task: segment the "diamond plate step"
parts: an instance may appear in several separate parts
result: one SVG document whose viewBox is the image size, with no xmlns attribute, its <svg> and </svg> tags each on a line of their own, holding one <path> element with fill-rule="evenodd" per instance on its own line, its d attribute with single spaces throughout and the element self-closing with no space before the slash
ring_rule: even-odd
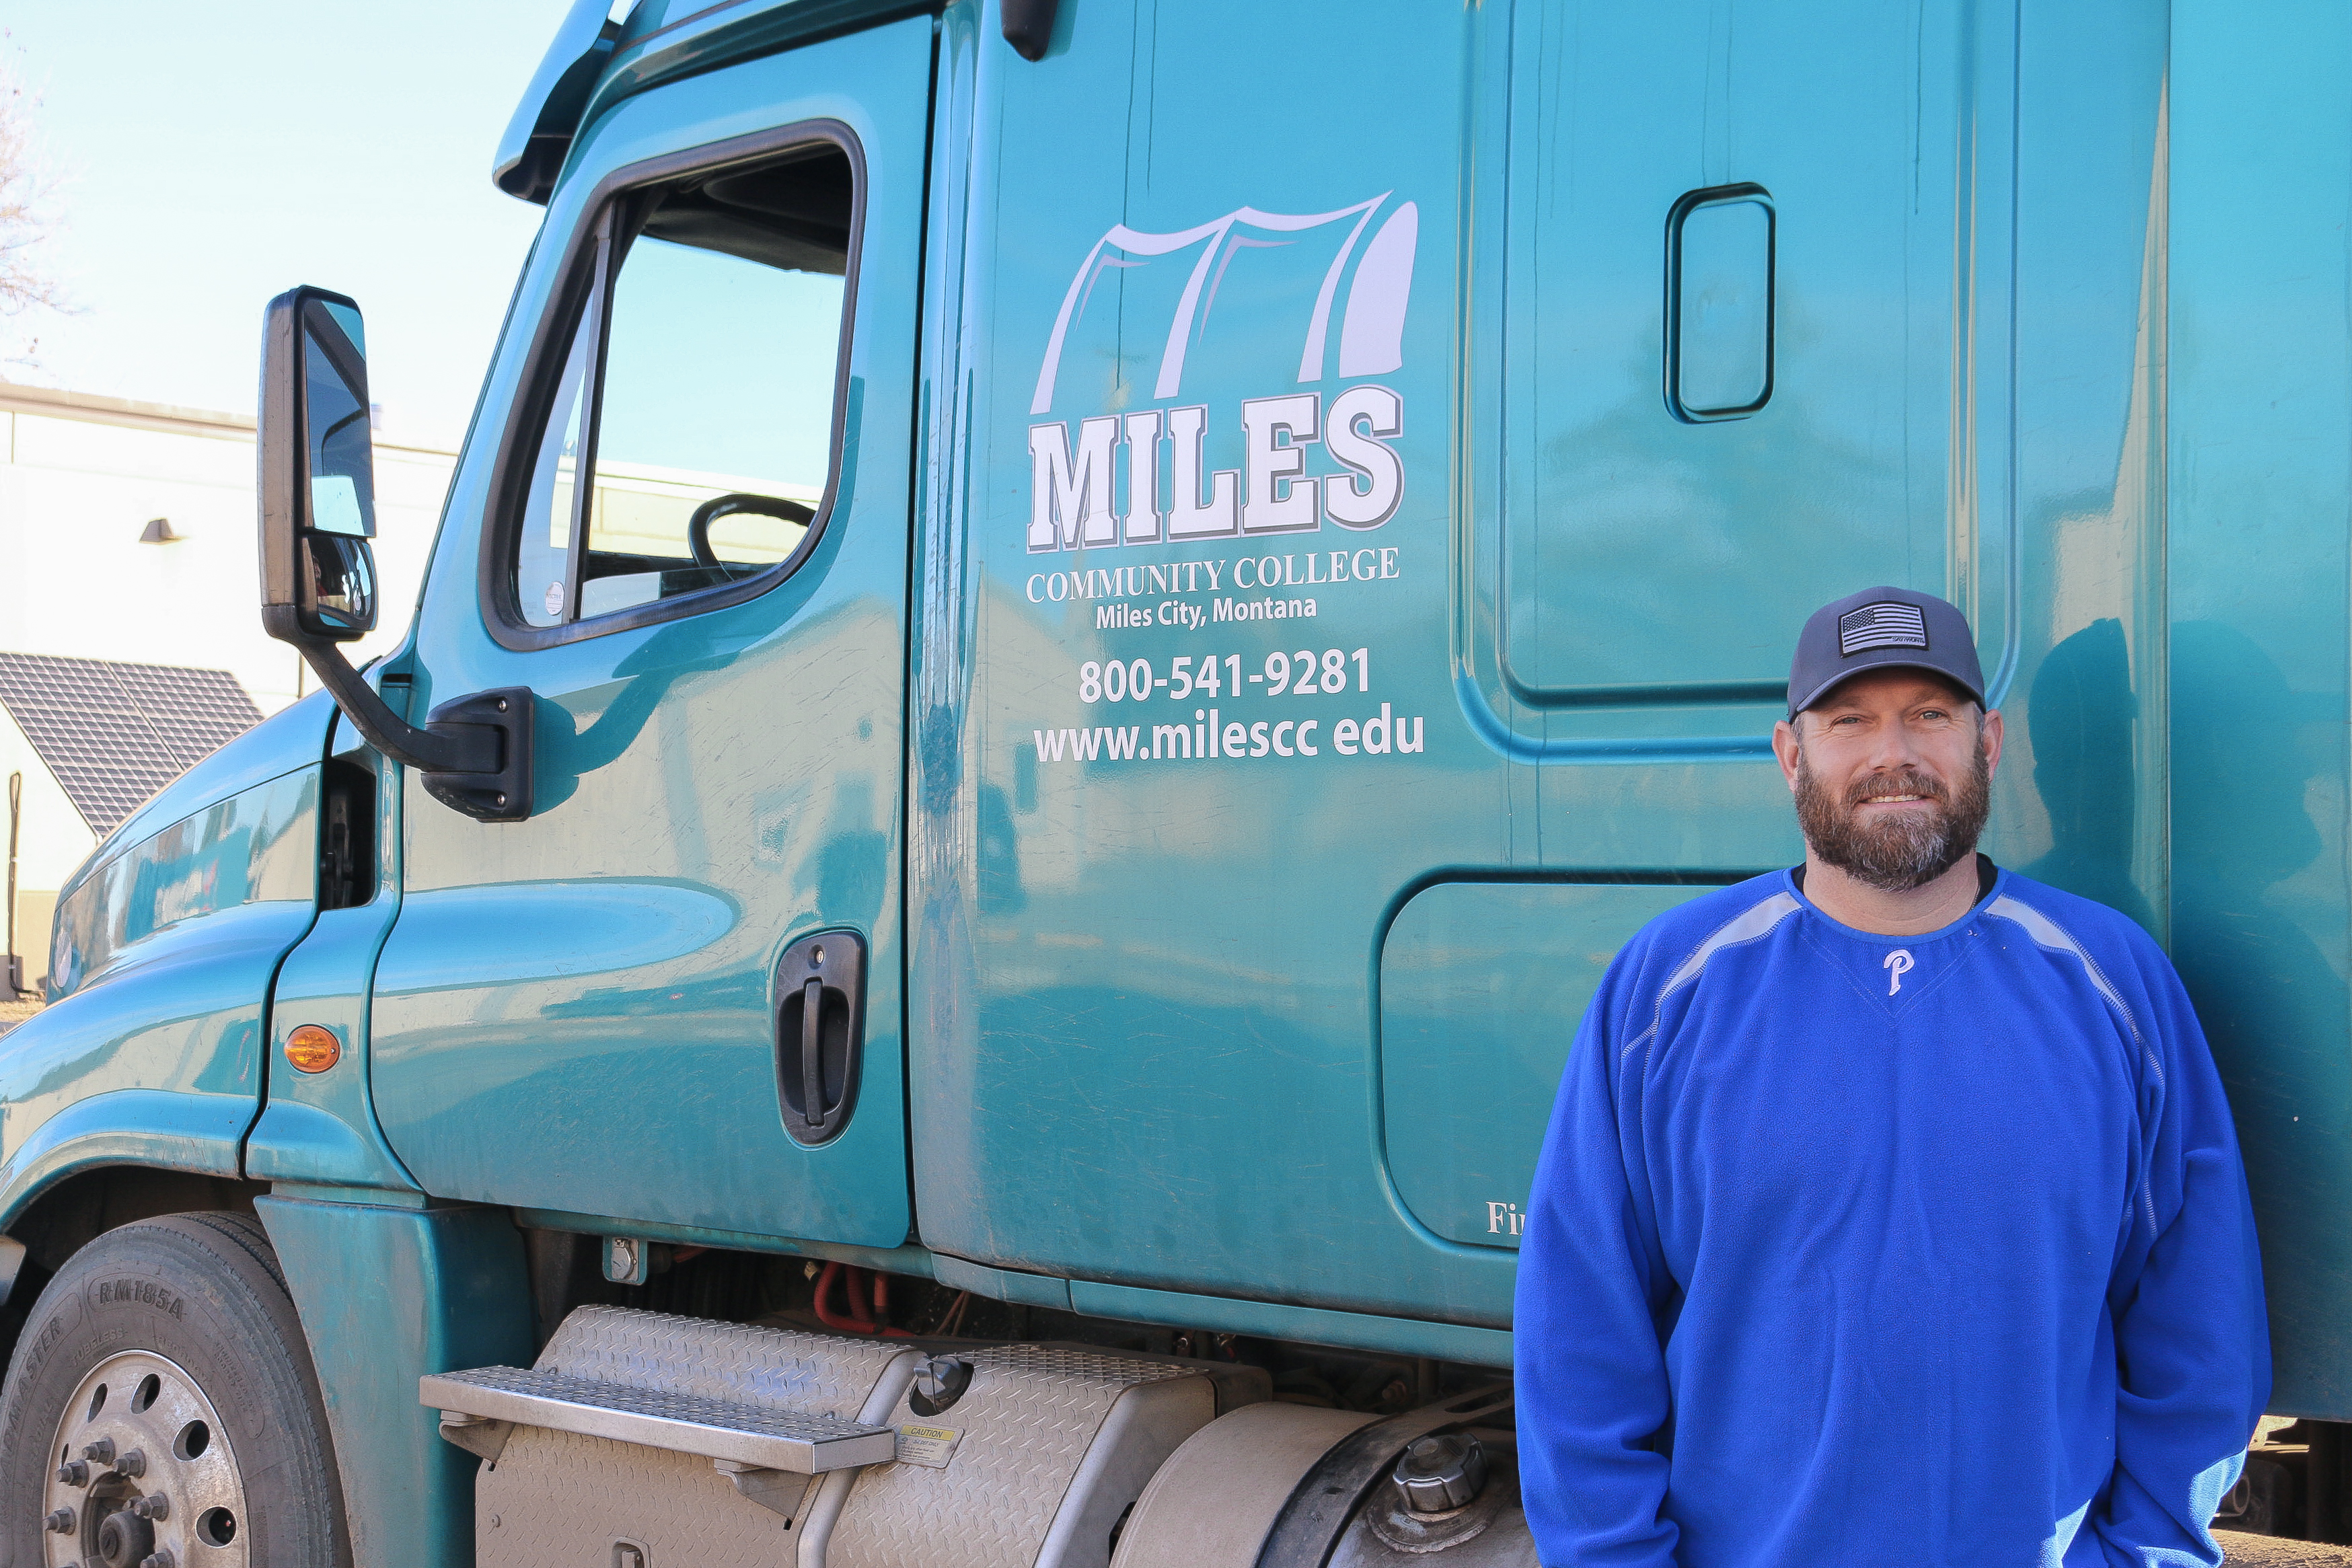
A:
<svg viewBox="0 0 2352 1568">
<path fill-rule="evenodd" d="M 419 1396 L 423 1404 L 473 1417 L 587 1435 L 806 1476 L 892 1461 L 896 1429 L 870 1426 L 822 1411 L 780 1409 L 667 1391 L 644 1389 L 551 1371 L 498 1366 L 424 1376 Z"/>
</svg>

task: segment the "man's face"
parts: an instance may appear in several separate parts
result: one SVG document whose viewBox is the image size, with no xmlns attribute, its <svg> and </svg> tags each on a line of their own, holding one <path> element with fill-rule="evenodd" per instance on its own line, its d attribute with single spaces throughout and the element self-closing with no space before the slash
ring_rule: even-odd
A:
<svg viewBox="0 0 2352 1568">
<path fill-rule="evenodd" d="M 1896 893 L 1924 885 L 1973 852 L 1989 811 L 1989 785 L 2002 746 L 2000 715 L 1980 714 L 1974 702 L 1925 673 L 1896 669 L 1869 673 L 1843 683 L 1795 721 L 1776 726 L 1774 744 L 1797 806 L 1801 827 L 1816 857 L 1874 887 Z"/>
</svg>

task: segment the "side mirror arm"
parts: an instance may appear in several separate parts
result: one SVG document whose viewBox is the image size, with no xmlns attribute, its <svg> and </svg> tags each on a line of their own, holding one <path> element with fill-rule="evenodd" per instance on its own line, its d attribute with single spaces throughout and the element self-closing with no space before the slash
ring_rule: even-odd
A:
<svg viewBox="0 0 2352 1568">
<path fill-rule="evenodd" d="M 429 794 L 466 815 L 485 821 L 525 821 L 531 812 L 534 696 L 529 686 L 500 688 L 470 695 L 436 707 L 422 729 L 398 716 L 345 657 L 337 642 L 302 633 L 290 611 L 264 610 L 265 625 L 273 636 L 295 645 L 344 714 L 371 746 L 396 763 L 417 769 Z"/>
<path fill-rule="evenodd" d="M 273 613 L 274 608 L 264 610 L 265 627 L 272 636 L 293 644 L 360 733 L 374 748 L 396 763 L 425 772 L 489 773 L 499 770 L 498 746 L 493 733 L 438 734 L 409 725 L 393 710 L 344 656 L 338 643 L 302 634 L 290 613 Z"/>
</svg>

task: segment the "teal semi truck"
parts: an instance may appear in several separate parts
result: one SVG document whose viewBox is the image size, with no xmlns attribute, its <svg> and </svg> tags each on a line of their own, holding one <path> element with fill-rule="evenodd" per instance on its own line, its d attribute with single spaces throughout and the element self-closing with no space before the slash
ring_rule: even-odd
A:
<svg viewBox="0 0 2352 1568">
<path fill-rule="evenodd" d="M 2352 1534 L 2352 852 L 2346 841 L 2352 632 L 2352 13 L 2205 0 L 1487 0 L 1469 5 L 1148 0 L 581 0 L 519 108 L 495 179 L 547 211 L 495 351 L 405 643 L 361 673 L 340 646 L 376 622 L 364 325 L 355 301 L 302 287 L 268 308 L 260 447 L 262 612 L 326 685 L 189 771 L 117 830 L 59 899 L 47 1009 L 0 1042 L 0 1563 L 962 1566 L 1532 1563 L 1512 1463 L 1510 1292 L 1529 1170 L 1575 1020 L 1614 948 L 1660 910 L 1800 853 L 1767 739 L 1800 618 L 1862 583 L 1931 589 L 1969 612 L 2012 736 L 1988 846 L 2002 862 L 2125 910 L 2168 945 L 2195 994 L 2232 1096 L 2263 1226 L 2281 1416 L 2229 1519 L 2319 1540 Z"/>
</svg>

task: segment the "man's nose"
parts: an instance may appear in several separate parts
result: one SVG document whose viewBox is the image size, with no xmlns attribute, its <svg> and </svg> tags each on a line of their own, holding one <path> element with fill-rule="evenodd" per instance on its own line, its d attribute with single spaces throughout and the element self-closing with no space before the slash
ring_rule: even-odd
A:
<svg viewBox="0 0 2352 1568">
<path fill-rule="evenodd" d="M 1924 760 L 1906 725 L 1895 723 L 1879 727 L 1874 735 L 1864 760 L 1867 768 L 1874 772 L 1895 771 L 1906 768 L 1924 768 Z"/>
</svg>

